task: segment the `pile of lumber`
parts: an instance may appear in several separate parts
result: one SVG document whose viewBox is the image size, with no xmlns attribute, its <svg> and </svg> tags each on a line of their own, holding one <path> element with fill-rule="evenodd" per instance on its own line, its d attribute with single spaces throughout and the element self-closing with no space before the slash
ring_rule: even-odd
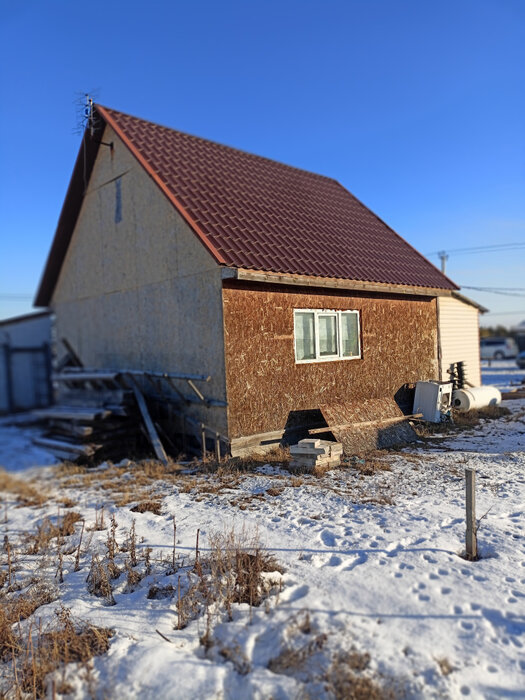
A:
<svg viewBox="0 0 525 700">
<path fill-rule="evenodd" d="M 343 447 L 340 443 L 336 442 L 318 439 L 302 439 L 297 444 L 290 447 L 290 453 L 292 457 L 290 464 L 290 468 L 313 469 L 317 467 L 334 467 L 340 465 L 343 451 Z"/>
<path fill-rule="evenodd" d="M 35 438 L 33 442 L 47 449 L 60 459 L 74 461 L 80 460 L 89 461 L 102 456 L 115 458 L 125 455 L 126 448 L 136 444 L 137 437 L 140 433 L 139 419 L 130 392 L 120 392 L 120 397 L 113 396 L 111 402 L 107 399 L 107 392 L 101 392 L 91 389 L 84 392 L 77 390 L 68 397 L 66 392 L 62 397 L 62 402 L 58 405 L 34 411 L 35 415 L 44 420 L 47 428 L 44 436 Z M 104 395 L 97 396 L 98 392 Z"/>
<path fill-rule="evenodd" d="M 61 459 L 93 462 L 108 458 L 127 457 L 138 448 L 150 446 L 157 458 L 164 464 L 169 464 L 164 445 L 170 445 L 172 453 L 176 449 L 173 443 L 173 416 L 182 417 L 184 444 L 186 429 L 201 442 L 204 455 L 211 437 L 219 460 L 221 455 L 221 440 L 228 450 L 226 438 L 187 415 L 185 410 L 192 402 L 208 406 L 223 406 L 225 402 L 206 397 L 194 382 L 209 382 L 209 375 L 166 373 L 125 369 L 117 370 L 90 369 L 80 366 L 77 357 L 77 366 L 64 368 L 52 376 L 58 394 L 58 405 L 34 411 L 35 415 L 47 422 L 47 430 L 44 436 L 35 439 L 34 443 L 44 447 Z M 168 426 L 163 428 L 162 415 L 168 413 Z M 184 390 L 189 387 L 191 394 Z"/>
</svg>

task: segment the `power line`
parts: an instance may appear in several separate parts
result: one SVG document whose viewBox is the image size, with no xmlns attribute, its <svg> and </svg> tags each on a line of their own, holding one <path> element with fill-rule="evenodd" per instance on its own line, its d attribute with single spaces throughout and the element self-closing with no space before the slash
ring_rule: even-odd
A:
<svg viewBox="0 0 525 700">
<path fill-rule="evenodd" d="M 33 299 L 33 295 L 29 294 L 18 294 L 0 293 L 0 300 L 19 301 L 25 301 Z"/>
<path fill-rule="evenodd" d="M 519 291 L 525 291 L 523 288 L 514 288 L 518 291 L 509 291 L 513 288 L 501 288 L 483 287 L 479 287 L 462 285 L 463 289 L 475 290 L 476 291 L 515 297 L 525 297 L 525 294 L 519 293 Z"/>
<path fill-rule="evenodd" d="M 525 242 L 523 241 L 504 244 L 494 244 L 486 246 L 478 246 L 461 248 L 451 249 L 445 251 L 442 250 L 426 253 L 427 256 L 438 255 L 442 254 L 443 252 L 465 254 L 481 252 L 488 252 L 500 250 L 509 250 L 507 251 L 517 250 L 525 248 Z"/>
<path fill-rule="evenodd" d="M 484 313 L 483 316 L 494 315 L 500 316 L 501 315 L 508 315 L 525 314 L 525 310 L 518 310 L 514 311 L 510 311 L 498 312 L 496 311 Z"/>
</svg>

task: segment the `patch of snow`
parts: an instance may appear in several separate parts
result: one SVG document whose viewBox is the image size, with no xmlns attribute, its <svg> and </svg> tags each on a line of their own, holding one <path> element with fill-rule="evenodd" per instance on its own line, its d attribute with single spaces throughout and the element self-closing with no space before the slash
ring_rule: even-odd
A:
<svg viewBox="0 0 525 700">
<path fill-rule="evenodd" d="M 284 470 L 268 466 L 243 475 L 223 490 L 183 489 L 184 481 L 157 485 L 155 497 L 162 501 L 161 514 L 131 512 L 129 506 L 117 507 L 96 481 L 79 488 L 62 484 L 50 468 L 23 473 L 24 478 L 36 478 L 58 498 L 71 497 L 85 520 L 87 549 L 80 572 L 73 571 L 73 556 L 64 556 L 64 583 L 58 585 L 61 600 L 77 617 L 117 630 L 106 655 L 94 659 L 94 673 L 101 696 L 136 698 L 251 698 L 330 697 L 323 680 L 336 653 L 353 650 L 371 656 L 366 674 L 389 687 L 401 687 L 406 698 L 482 698 L 523 697 L 525 666 L 525 400 L 506 402 L 513 414 L 427 445 L 384 454 L 391 469 L 365 476 L 351 467 L 331 471 L 324 476 L 302 475 L 293 478 Z M 282 588 L 259 607 L 235 604 L 231 621 L 223 614 L 213 613 L 211 624 L 212 645 L 208 649 L 199 642 L 207 630 L 206 615 L 194 620 L 178 631 L 175 598 L 147 599 L 150 584 L 177 586 L 177 573 L 167 574 L 160 558 L 170 560 L 173 540 L 173 516 L 177 524 L 177 555 L 182 566 L 193 563 L 197 528 L 200 532 L 201 557 L 208 556 L 210 534 L 232 528 L 254 534 L 284 568 L 284 575 L 266 574 L 266 578 L 282 579 Z M 99 505 L 117 518 L 117 542 L 124 543 L 134 520 L 141 553 L 152 547 L 152 571 L 129 593 L 123 573 L 115 585 L 113 607 L 86 592 L 86 578 L 92 553 L 104 554 L 107 531 L 90 531 Z M 0 431 L 0 463 L 13 471 L 52 462 L 44 451 L 29 446 L 33 428 L 1 426 Z M 6 533 L 11 541 L 35 529 L 45 516 L 56 517 L 58 504 L 52 500 L 40 507 L 13 507 L 13 495 L 6 493 L 7 521 L 1 523 L 0 540 Z M 476 468 L 480 561 L 470 563 L 461 557 L 465 540 L 464 467 Z M 34 556 L 22 555 L 18 577 L 31 572 L 38 565 Z M 87 688 L 78 680 L 73 697 L 88 698 Z M 40 608 L 36 614 L 46 620 L 58 603 Z M 203 484 L 211 484 L 216 476 L 195 476 Z M 133 477 L 133 466 L 126 465 L 127 474 Z"/>
</svg>

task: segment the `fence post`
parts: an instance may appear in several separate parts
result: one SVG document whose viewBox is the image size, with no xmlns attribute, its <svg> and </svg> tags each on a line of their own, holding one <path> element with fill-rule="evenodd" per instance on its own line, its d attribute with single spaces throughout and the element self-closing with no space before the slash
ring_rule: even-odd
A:
<svg viewBox="0 0 525 700">
<path fill-rule="evenodd" d="M 44 341 L 43 346 L 44 360 L 45 364 L 46 380 L 46 385 L 48 396 L 48 401 L 47 405 L 51 405 L 54 403 L 53 398 L 52 367 L 52 353 L 50 344 Z"/>
<path fill-rule="evenodd" d="M 465 469 L 466 487 L 466 558 L 472 561 L 477 559 L 477 541 L 476 526 L 475 503 L 475 470 L 471 469 Z"/>
<path fill-rule="evenodd" d="M 5 368 L 7 408 L 8 413 L 12 413 L 14 409 L 13 376 L 12 375 L 12 352 L 9 343 L 3 344 Z"/>
<path fill-rule="evenodd" d="M 202 459 L 205 460 L 206 458 L 206 435 L 205 426 L 202 422 L 200 426 L 201 430 L 201 434 L 202 452 Z"/>
</svg>

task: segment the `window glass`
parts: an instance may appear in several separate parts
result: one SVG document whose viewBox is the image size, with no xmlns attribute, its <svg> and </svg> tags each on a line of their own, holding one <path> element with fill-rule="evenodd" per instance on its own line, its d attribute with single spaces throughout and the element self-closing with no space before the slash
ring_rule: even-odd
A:
<svg viewBox="0 0 525 700">
<path fill-rule="evenodd" d="M 296 357 L 297 361 L 311 359 L 315 359 L 316 355 L 315 346 L 315 317 L 313 312 L 295 312 L 295 331 Z"/>
<path fill-rule="evenodd" d="M 338 354 L 337 343 L 337 318 L 335 314 L 333 315 L 319 315 L 318 319 L 319 327 L 319 348 L 320 356 L 330 356 Z"/>
<path fill-rule="evenodd" d="M 358 317 L 357 313 L 341 313 L 342 353 L 342 357 L 357 357 L 359 354 L 359 330 Z"/>
</svg>

